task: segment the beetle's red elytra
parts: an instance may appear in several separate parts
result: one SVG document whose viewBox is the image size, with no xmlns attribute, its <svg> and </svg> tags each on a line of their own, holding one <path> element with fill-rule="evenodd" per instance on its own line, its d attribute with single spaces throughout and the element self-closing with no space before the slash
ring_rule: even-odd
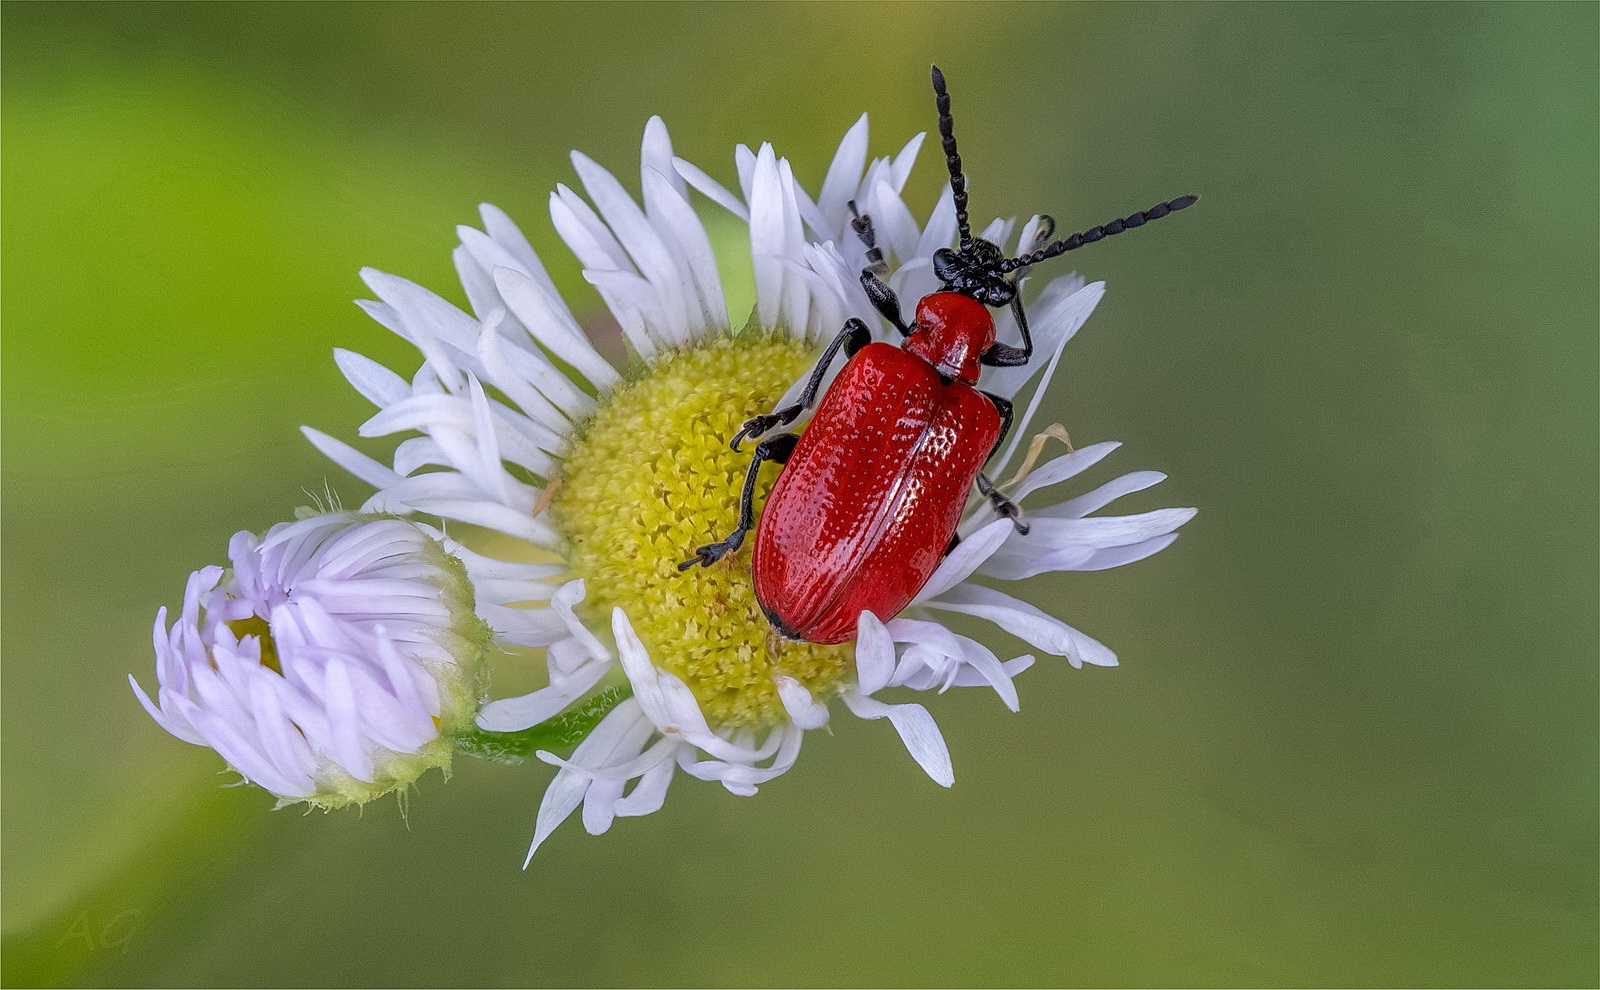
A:
<svg viewBox="0 0 1600 990">
<path fill-rule="evenodd" d="M 797 403 L 749 419 L 729 444 L 734 448 L 793 422 L 815 403 L 828 367 L 842 348 L 848 360 L 822 399 L 803 434 L 778 433 L 758 442 L 743 487 L 739 525 L 725 540 L 700 547 L 679 569 L 712 564 L 739 548 L 754 523 L 753 501 L 760 464 L 770 460 L 784 465 L 763 510 L 754 548 L 753 574 L 756 597 L 772 626 L 786 638 L 830 645 L 853 640 L 863 610 L 886 622 L 910 604 L 957 541 L 956 530 L 973 484 L 1021 534 L 1029 530 L 1018 509 L 981 471 L 1011 427 L 1011 401 L 976 388 L 981 367 L 1027 364 L 1034 348 L 1017 288 L 1029 266 L 1192 205 L 1198 197 L 1184 196 L 1053 242 L 1055 221 L 1042 215 L 1034 243 L 1013 259 L 970 231 L 966 182 L 954 135 L 949 97 L 942 72 L 934 65 L 932 80 L 960 238 L 959 248 L 935 251 L 933 267 L 943 287 L 918 302 L 913 323 L 905 323 L 868 215 L 856 214 L 852 226 L 867 248 L 861 283 L 876 311 L 905 338 L 902 347 L 871 342 L 871 331 L 861 319 L 851 318 L 818 360 Z M 989 308 L 1011 306 L 1023 346 L 999 343 Z"/>
</svg>

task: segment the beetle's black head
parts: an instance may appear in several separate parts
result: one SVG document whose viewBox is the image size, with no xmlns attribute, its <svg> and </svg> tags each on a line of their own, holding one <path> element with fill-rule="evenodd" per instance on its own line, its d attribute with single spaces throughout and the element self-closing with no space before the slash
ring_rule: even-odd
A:
<svg viewBox="0 0 1600 990">
<path fill-rule="evenodd" d="M 1008 306 L 1016 296 L 1017 287 L 1012 279 L 1001 273 L 999 266 L 1004 259 L 1004 253 L 997 246 L 981 238 L 972 238 L 958 251 L 948 248 L 939 249 L 933 256 L 933 267 L 945 290 L 969 296 L 992 307 Z"/>
</svg>

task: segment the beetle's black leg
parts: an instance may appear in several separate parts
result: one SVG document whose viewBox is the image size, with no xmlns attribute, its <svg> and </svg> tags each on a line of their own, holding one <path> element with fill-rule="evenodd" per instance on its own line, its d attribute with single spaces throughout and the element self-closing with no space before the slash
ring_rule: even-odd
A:
<svg viewBox="0 0 1600 990">
<path fill-rule="evenodd" d="M 909 336 L 913 330 L 903 321 L 897 296 L 883 279 L 888 273 L 888 267 L 881 250 L 877 245 L 870 214 L 859 213 L 853 200 L 848 204 L 852 214 L 851 227 L 866 246 L 866 257 L 868 264 L 861 272 L 860 281 L 871 302 L 881 315 L 900 331 L 903 336 Z"/>
<path fill-rule="evenodd" d="M 1020 508 L 994 485 L 984 473 L 980 472 L 976 480 L 977 488 L 991 503 L 1000 515 L 1011 520 L 1016 532 L 1025 535 L 1029 532 L 1029 525 L 1020 519 Z M 1013 425 L 1013 406 L 1010 401 L 987 392 L 982 392 L 995 406 L 1002 419 L 1001 429 L 988 455 L 991 458 L 1004 442 Z"/>
<path fill-rule="evenodd" d="M 790 424 L 815 402 L 816 396 L 828 368 L 841 346 L 849 359 L 870 341 L 870 331 L 860 319 L 852 317 L 830 343 L 815 366 L 798 402 L 766 414 L 761 414 L 747 420 L 730 442 L 732 449 L 739 452 L 743 440 L 756 438 L 777 426 Z"/>
<path fill-rule="evenodd" d="M 1002 367 L 1024 365 L 1030 360 L 1033 352 L 1033 345 L 1020 294 L 1012 298 L 1012 307 L 1024 345 L 1019 348 L 997 342 L 984 351 L 979 360 L 982 365 Z"/>
<path fill-rule="evenodd" d="M 756 447 L 747 473 L 740 500 L 740 519 L 734 531 L 723 541 L 699 547 L 693 557 L 680 563 L 677 568 L 683 572 L 697 564 L 708 567 L 741 546 L 746 534 L 754 525 L 753 499 L 761 463 L 768 461 L 780 464 L 787 462 L 799 439 L 797 434 L 785 433 L 760 442 Z"/>
<path fill-rule="evenodd" d="M 977 476 L 976 483 L 980 493 L 987 497 L 999 515 L 1011 520 L 1016 532 L 1025 536 L 1030 530 L 1030 525 L 1020 519 L 1020 509 L 1016 503 L 995 487 L 993 482 L 981 471 Z"/>
<path fill-rule="evenodd" d="M 1026 364 L 1032 358 L 1033 344 L 1021 299 L 1020 282 L 1027 272 L 1027 267 L 1019 267 L 1012 273 L 1011 281 L 1019 286 L 1011 303 L 1024 344 L 1022 348 L 998 343 L 994 344 L 980 356 L 980 363 L 989 366 L 1014 366 Z M 1048 215 L 1040 215 L 1038 227 L 1024 254 L 1035 251 L 1050 241 L 1056 229 L 1056 222 Z"/>
</svg>

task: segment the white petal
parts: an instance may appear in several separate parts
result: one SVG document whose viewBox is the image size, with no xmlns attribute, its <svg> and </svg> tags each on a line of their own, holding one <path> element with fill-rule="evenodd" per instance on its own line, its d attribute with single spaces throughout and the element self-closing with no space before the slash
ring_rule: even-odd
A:
<svg viewBox="0 0 1600 990">
<path fill-rule="evenodd" d="M 847 203 L 856 194 L 866 161 L 869 133 L 868 116 L 864 113 L 849 129 L 841 141 L 824 179 L 817 205 L 830 229 L 817 232 L 819 238 L 826 240 L 833 239 L 848 221 Z"/>
<path fill-rule="evenodd" d="M 772 679 L 787 713 L 794 724 L 800 728 L 808 730 L 819 728 L 828 721 L 828 710 L 826 705 L 816 701 L 808 690 L 795 679 L 787 676 L 777 675 Z"/>
<path fill-rule="evenodd" d="M 749 211 L 737 196 L 718 183 L 702 170 L 684 159 L 674 157 L 673 164 L 674 171 L 683 178 L 694 188 L 747 223 L 749 219 Z"/>
<path fill-rule="evenodd" d="M 995 553 L 1014 531 L 1014 524 L 1008 519 L 999 519 L 961 540 L 940 564 L 911 604 L 919 604 L 962 582 Z"/>
<path fill-rule="evenodd" d="M 1116 664 L 1115 654 L 1096 641 L 1030 604 L 996 590 L 975 584 L 964 584 L 946 592 L 937 599 L 925 602 L 926 607 L 967 614 L 986 619 L 1038 649 L 1057 656 L 1066 656 L 1074 667 L 1086 663 L 1108 666 Z"/>
<path fill-rule="evenodd" d="M 581 674 L 575 674 L 559 687 L 552 685 L 518 697 L 491 701 L 479 712 L 476 721 L 480 728 L 493 732 L 511 732 L 523 730 L 542 723 L 558 714 L 578 699 L 588 694 L 611 667 L 609 661 L 592 661 L 580 668 Z"/>
<path fill-rule="evenodd" d="M 605 388 L 614 385 L 619 379 L 617 372 L 594 348 L 573 319 L 560 297 L 548 293 L 538 281 L 524 272 L 500 266 L 492 270 L 496 288 L 531 336 L 558 358 L 570 365 L 598 387 Z"/>
<path fill-rule="evenodd" d="M 953 769 L 948 751 L 937 725 L 924 707 L 918 704 L 889 705 L 847 690 L 842 697 L 847 707 L 859 717 L 866 719 L 889 718 L 913 757 L 935 783 L 945 787 L 953 786 Z"/>
<path fill-rule="evenodd" d="M 374 488 L 382 489 L 398 482 L 401 476 L 388 467 L 334 438 L 311 427 L 301 426 L 302 433 L 318 450 L 341 467 Z"/>
<path fill-rule="evenodd" d="M 895 651 L 891 635 L 883 624 L 872 612 L 863 610 L 858 617 L 858 634 L 856 642 L 856 663 L 859 693 L 870 696 L 887 685 L 894 671 Z"/>
</svg>

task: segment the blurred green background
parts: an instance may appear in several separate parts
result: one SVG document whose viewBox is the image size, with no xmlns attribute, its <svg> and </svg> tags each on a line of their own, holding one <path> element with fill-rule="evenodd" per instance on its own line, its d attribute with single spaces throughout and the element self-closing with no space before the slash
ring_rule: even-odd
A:
<svg viewBox="0 0 1600 990">
<path fill-rule="evenodd" d="M 6 985 L 1594 985 L 1597 976 L 1597 27 L 1596 5 L 462 5 L 65 5 L 6 2 L 3 12 L 4 266 L 4 975 Z M 1202 510 L 1172 550 L 1122 571 L 1067 576 L 1034 592 L 1122 655 L 1117 671 L 1043 663 L 1023 677 L 1020 715 L 977 690 L 933 700 L 958 771 L 950 792 L 927 782 L 887 725 L 839 716 L 789 774 L 749 801 L 680 777 L 663 812 L 591 839 L 574 820 L 519 872 L 548 768 L 474 764 L 355 814 L 272 813 L 262 791 L 222 788 L 217 756 L 170 739 L 134 703 L 125 675 L 154 684 L 148 624 L 238 528 L 262 530 L 330 483 L 352 505 L 367 493 L 300 439 L 302 422 L 348 438 L 369 410 L 335 372 L 329 348 L 350 346 L 410 373 L 416 356 L 351 306 L 368 263 L 461 298 L 449 261 L 454 228 L 491 200 L 517 218 L 583 312 L 599 306 L 549 225 L 545 201 L 578 146 L 635 185 L 642 123 L 661 112 L 681 153 L 731 184 L 733 144 L 772 139 L 814 189 L 844 128 L 869 110 L 877 155 L 934 123 L 925 71 L 934 59 L 949 73 L 979 215 L 1050 212 L 1075 229 L 1192 189 L 1206 198 L 1194 212 L 1072 258 L 1111 291 L 1075 344 L 1049 414 L 1082 442 L 1128 442 L 1090 481 L 1148 467 L 1172 476 L 1132 508 L 1193 504 Z M 931 205 L 941 174 L 925 154 L 912 189 Z"/>
</svg>

